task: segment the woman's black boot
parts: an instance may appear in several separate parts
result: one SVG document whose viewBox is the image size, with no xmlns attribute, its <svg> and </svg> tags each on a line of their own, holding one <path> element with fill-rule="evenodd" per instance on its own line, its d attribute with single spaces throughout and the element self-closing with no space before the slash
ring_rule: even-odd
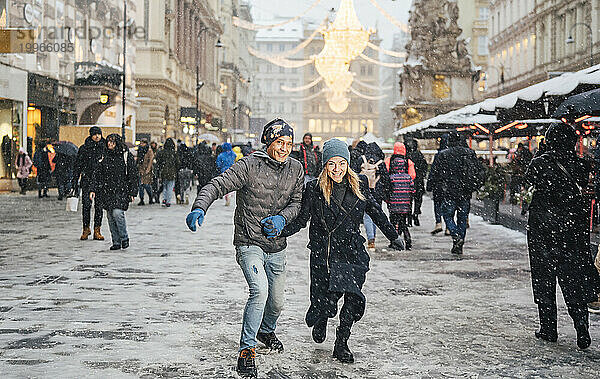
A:
<svg viewBox="0 0 600 379">
<path fill-rule="evenodd" d="M 410 232 L 407 228 L 404 232 L 405 248 L 407 250 L 411 250 L 412 248 L 412 241 L 411 237 Z"/>
<path fill-rule="evenodd" d="M 577 334 L 577 345 L 580 349 L 584 349 L 588 348 L 591 344 L 591 338 L 589 334 L 589 316 L 587 306 L 583 305 L 585 306 L 574 308 L 569 308 L 569 313 L 573 320 L 574 324 Z"/>
<path fill-rule="evenodd" d="M 539 318 L 540 324 L 540 329 L 534 333 L 536 337 L 550 342 L 556 342 L 558 337 L 557 332 L 557 314 L 556 305 L 538 305 Z"/>
<path fill-rule="evenodd" d="M 336 331 L 336 337 L 333 354 L 333 357 L 337 359 L 343 363 L 354 363 L 354 358 L 352 353 L 349 348 L 347 343 L 350 335 L 350 326 L 339 326 Z"/>
<path fill-rule="evenodd" d="M 315 323 L 312 330 L 312 336 L 313 340 L 317 343 L 321 343 L 325 341 L 326 337 L 327 326 L 328 318 L 323 318 Z"/>
</svg>

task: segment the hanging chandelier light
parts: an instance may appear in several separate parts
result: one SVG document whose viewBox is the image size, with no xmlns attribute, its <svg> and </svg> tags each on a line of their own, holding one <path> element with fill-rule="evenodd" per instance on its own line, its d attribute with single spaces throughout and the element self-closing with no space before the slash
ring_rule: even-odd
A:
<svg viewBox="0 0 600 379">
<path fill-rule="evenodd" d="M 328 82 L 333 82 L 341 75 L 349 71 L 350 65 L 350 61 L 343 56 L 342 53 L 331 44 L 326 41 L 323 49 L 314 59 L 315 68 L 320 75 Z"/>
<path fill-rule="evenodd" d="M 369 41 L 369 37 L 374 31 L 365 29 L 361 24 L 356 14 L 352 0 L 342 0 L 333 23 L 323 32 L 323 36 L 326 43 L 330 43 L 349 61 L 355 58 L 364 51 Z"/>
<path fill-rule="evenodd" d="M 348 108 L 350 100 L 345 94 L 344 92 L 337 92 L 329 91 L 327 98 L 329 107 L 333 112 L 338 113 L 343 113 Z"/>
<path fill-rule="evenodd" d="M 336 76 L 333 81 L 326 81 L 327 87 L 331 89 L 335 93 L 345 93 L 351 86 L 354 80 L 354 74 L 348 71 L 346 71 Z"/>
</svg>

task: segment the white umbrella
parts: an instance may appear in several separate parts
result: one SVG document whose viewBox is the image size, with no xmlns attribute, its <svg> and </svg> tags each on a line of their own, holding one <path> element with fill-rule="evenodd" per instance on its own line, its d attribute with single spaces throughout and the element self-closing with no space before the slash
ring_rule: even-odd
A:
<svg viewBox="0 0 600 379">
<path fill-rule="evenodd" d="M 220 143 L 220 139 L 216 136 L 213 134 L 209 133 L 205 133 L 200 135 L 199 134 L 198 139 L 199 141 L 204 140 L 212 142 Z"/>
</svg>

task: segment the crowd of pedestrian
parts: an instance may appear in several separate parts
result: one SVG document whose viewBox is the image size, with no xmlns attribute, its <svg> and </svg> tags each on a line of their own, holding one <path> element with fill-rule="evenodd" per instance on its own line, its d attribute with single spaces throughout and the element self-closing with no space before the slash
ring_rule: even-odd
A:
<svg viewBox="0 0 600 379">
<path fill-rule="evenodd" d="M 83 241 L 91 235 L 91 209 L 95 208 L 93 240 L 101 240 L 102 211 L 106 211 L 112 241 L 111 250 L 126 249 L 130 243 L 125 216 L 131 202 L 139 195 L 139 206 L 157 203 L 169 208 L 174 200 L 184 204 L 194 178 L 197 182 L 197 196 L 185 221 L 192 232 L 204 223 L 211 205 L 221 197 L 229 207 L 231 196 L 236 193 L 234 244 L 237 262 L 248 285 L 249 295 L 243 315 L 237 369 L 240 375 L 256 377 L 256 346 L 259 341 L 274 351 L 283 351 L 284 345 L 274 332 L 283 306 L 286 275 L 286 239 L 309 225 L 308 246 L 310 253 L 310 304 L 305 320 L 316 343 L 325 342 L 328 320 L 338 314 L 338 301 L 343 298 L 332 356 L 348 364 L 355 360 L 348 344 L 352 329 L 365 313 L 366 298 L 362 290 L 369 269 L 370 253 L 375 252 L 377 227 L 385 236 L 391 249 L 411 251 L 415 245 L 409 228 L 421 226 L 420 216 L 424 193 L 431 191 L 435 221 L 432 236 L 446 230 L 452 241 L 451 255 L 462 256 L 465 243 L 472 196 L 483 187 L 490 174 L 459 132 L 450 132 L 439 139 L 439 148 L 430 166 L 413 138 L 394 143 L 392 155 L 387 158 L 378 144 L 357 141 L 351 146 L 336 138 L 324 143 L 322 152 L 314 146 L 312 134 L 306 133 L 297 149 L 293 149 L 294 129 L 281 118 L 265 124 L 261 140 L 265 148 L 252 152 L 251 147 L 200 143 L 191 148 L 168 137 L 161 148 L 156 142 L 141 141 L 137 149 L 128 148 L 119 135 L 112 134 L 103 139 L 100 127 L 91 127 L 87 139 L 74 155 L 48 144 L 37 149 L 32 160 L 22 148 L 15 162 L 23 194 L 32 166 L 37 169 L 38 197 L 46 197 L 48 184 L 53 174 L 57 181 L 60 198 L 82 193 Z M 577 345 L 583 350 L 590 345 L 587 303 L 599 300 L 600 278 L 590 251 L 590 203 L 584 194 L 593 168 L 589 160 L 576 156 L 575 147 L 578 138 L 572 126 L 559 122 L 550 127 L 535 156 L 521 143 L 512 159 L 513 176 L 510 182 L 510 197 L 528 187 L 534 188 L 530 205 L 527 233 L 534 301 L 538 305 L 540 329 L 534 333 L 537 338 L 552 342 L 557 340 L 556 282 L 560 286 L 577 334 Z M 364 227 L 366 239 L 361 234 L 361 223 Z"/>
</svg>

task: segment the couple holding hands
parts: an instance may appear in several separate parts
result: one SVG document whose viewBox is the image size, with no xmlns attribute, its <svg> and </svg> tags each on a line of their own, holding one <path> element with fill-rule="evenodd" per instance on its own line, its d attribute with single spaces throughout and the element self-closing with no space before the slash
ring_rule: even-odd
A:
<svg viewBox="0 0 600 379">
<path fill-rule="evenodd" d="M 234 219 L 235 230 L 233 243 L 236 250 L 236 259 L 241 268 L 249 287 L 249 296 L 243 316 L 237 371 L 241 376 L 256 377 L 255 348 L 258 340 L 272 350 L 283 351 L 284 347 L 275 334 L 277 320 L 283 307 L 286 276 L 286 238 L 296 233 L 310 222 L 309 230 L 310 268 L 310 306 L 304 320 L 311 329 L 314 342 L 321 343 L 325 340 L 328 319 L 336 316 L 338 300 L 344 297 L 332 356 L 343 363 L 353 363 L 354 357 L 347 344 L 353 324 L 364 315 L 366 300 L 362 290 L 370 260 L 364 246 L 365 239 L 361 236 L 360 225 L 366 212 L 391 242 L 390 247 L 403 251 L 404 245 L 396 230 L 371 194 L 365 177 L 361 177 L 349 168 L 350 154 L 347 146 L 342 140 L 332 139 L 324 143 L 323 151 L 324 167 L 319 177 L 304 185 L 304 171 L 301 163 L 289 157 L 293 144 L 294 129 L 282 119 L 276 119 L 265 125 L 261 140 L 267 147 L 240 160 L 201 189 L 185 221 L 192 232 L 201 225 L 210 205 L 217 199 L 233 191 L 237 192 Z"/>
</svg>

